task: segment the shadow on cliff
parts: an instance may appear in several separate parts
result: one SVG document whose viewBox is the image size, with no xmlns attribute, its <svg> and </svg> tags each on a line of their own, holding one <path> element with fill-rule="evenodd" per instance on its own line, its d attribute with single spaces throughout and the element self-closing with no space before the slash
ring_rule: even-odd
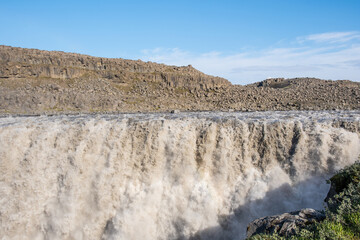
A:
<svg viewBox="0 0 360 240">
<path fill-rule="evenodd" d="M 232 214 L 219 216 L 218 221 L 218 226 L 211 227 L 199 231 L 189 238 L 189 240 L 223 240 L 246 239 L 246 228 L 249 223 L 254 220 L 261 217 L 299 210 L 303 208 L 323 209 L 325 198 L 329 188 L 325 181 L 326 177 L 314 177 L 299 183 L 293 186 L 289 184 L 284 184 L 274 190 L 268 191 L 262 199 L 252 200 L 254 201 L 249 200 L 244 204 L 234 209 Z"/>
</svg>

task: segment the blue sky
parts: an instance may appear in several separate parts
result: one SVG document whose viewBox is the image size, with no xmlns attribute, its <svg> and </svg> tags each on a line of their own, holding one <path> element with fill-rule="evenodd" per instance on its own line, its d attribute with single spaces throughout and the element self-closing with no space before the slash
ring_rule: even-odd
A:
<svg viewBox="0 0 360 240">
<path fill-rule="evenodd" d="M 0 0 L 0 44 L 21 47 L 82 53 L 95 56 L 134 59 L 139 59 L 175 65 L 192 65 L 205 73 L 225 77 L 235 84 L 246 84 L 272 77 L 317 77 L 325 79 L 348 79 L 360 82 L 360 0 L 265 0 L 179 1 L 66 1 L 16 1 Z"/>
</svg>

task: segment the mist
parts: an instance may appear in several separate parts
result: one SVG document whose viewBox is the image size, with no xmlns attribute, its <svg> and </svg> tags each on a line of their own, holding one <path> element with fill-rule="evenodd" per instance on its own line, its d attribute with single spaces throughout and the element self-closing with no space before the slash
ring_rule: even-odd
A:
<svg viewBox="0 0 360 240">
<path fill-rule="evenodd" d="M 245 239 L 246 227 L 250 221 L 263 216 L 297 210 L 307 207 L 321 209 L 329 187 L 325 182 L 334 172 L 356 161 L 360 152 L 359 143 L 360 115 L 357 111 L 339 112 L 292 112 L 233 113 L 201 113 L 41 116 L 35 117 L 0 117 L 0 172 L 1 218 L 0 235 L 7 239 Z"/>
</svg>

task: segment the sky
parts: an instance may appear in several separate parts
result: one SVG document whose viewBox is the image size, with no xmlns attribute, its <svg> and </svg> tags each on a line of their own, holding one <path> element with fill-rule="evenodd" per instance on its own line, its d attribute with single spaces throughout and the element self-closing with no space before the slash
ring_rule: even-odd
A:
<svg viewBox="0 0 360 240">
<path fill-rule="evenodd" d="M 220 1 L 204 0 L 161 1 L 157 0 L 107 1 L 77 0 L 30 1 L 0 0 L 0 45 L 81 53 L 93 56 L 142 60 L 181 66 L 190 64 L 205 73 L 226 78 L 234 84 L 247 84 L 273 77 L 314 77 L 333 80 L 344 79 L 360 81 L 360 0 L 224 0 Z"/>
</svg>

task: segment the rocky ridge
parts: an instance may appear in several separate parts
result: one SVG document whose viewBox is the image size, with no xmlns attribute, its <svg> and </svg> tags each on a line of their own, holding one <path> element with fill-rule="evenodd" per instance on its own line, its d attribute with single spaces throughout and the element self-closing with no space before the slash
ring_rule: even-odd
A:
<svg viewBox="0 0 360 240">
<path fill-rule="evenodd" d="M 191 65 L 180 67 L 133 60 L 101 58 L 78 54 L 53 51 L 47 51 L 0 46 L 0 113 L 37 114 L 41 113 L 102 112 L 145 112 L 168 111 L 174 109 L 185 111 L 226 110 L 246 111 L 265 110 L 318 110 L 341 109 L 358 109 L 360 105 L 360 83 L 343 80 L 339 81 L 322 80 L 313 78 L 299 78 L 291 79 L 275 78 L 244 86 L 238 85 L 232 85 L 227 79 L 207 75 L 195 69 Z"/>
</svg>

